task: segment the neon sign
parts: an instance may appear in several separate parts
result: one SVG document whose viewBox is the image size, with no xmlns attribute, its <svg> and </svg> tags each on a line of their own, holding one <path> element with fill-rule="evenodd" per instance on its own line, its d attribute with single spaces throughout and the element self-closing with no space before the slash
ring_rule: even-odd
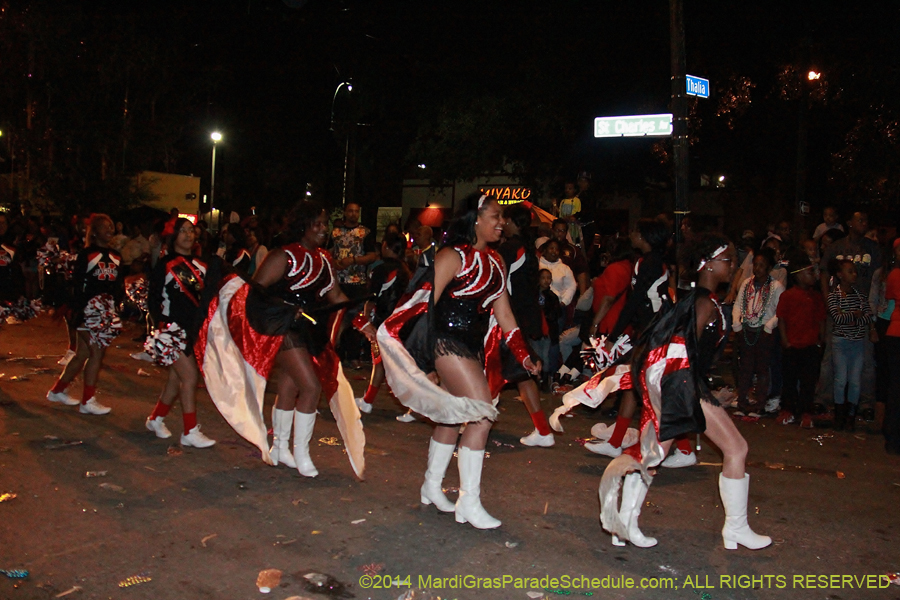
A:
<svg viewBox="0 0 900 600">
<path fill-rule="evenodd" d="M 480 192 L 485 195 L 496 198 L 501 205 L 513 204 L 527 200 L 531 195 L 532 191 L 529 188 L 521 187 L 506 186 L 504 187 L 478 188 Z"/>
</svg>

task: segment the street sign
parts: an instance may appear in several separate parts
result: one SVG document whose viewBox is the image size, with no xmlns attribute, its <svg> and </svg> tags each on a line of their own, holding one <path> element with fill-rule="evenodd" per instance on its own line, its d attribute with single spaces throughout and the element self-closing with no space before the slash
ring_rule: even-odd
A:
<svg viewBox="0 0 900 600">
<path fill-rule="evenodd" d="M 705 98 L 709 98 L 709 80 L 694 76 L 686 75 L 686 94 Z"/>
<path fill-rule="evenodd" d="M 638 115 L 595 118 L 595 138 L 618 137 L 670 136 L 673 131 L 673 114 L 656 114 L 654 115 Z"/>
</svg>

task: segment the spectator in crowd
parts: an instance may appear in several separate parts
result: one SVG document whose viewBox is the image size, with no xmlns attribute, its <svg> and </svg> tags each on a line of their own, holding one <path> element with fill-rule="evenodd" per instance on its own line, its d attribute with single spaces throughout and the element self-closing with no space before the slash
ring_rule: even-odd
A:
<svg viewBox="0 0 900 600">
<path fill-rule="evenodd" d="M 772 250 L 773 256 L 775 261 L 771 268 L 770 275 L 784 287 L 787 285 L 787 271 L 782 262 L 785 247 L 779 236 L 773 236 L 764 241 L 763 248 L 768 248 Z"/>
<path fill-rule="evenodd" d="M 418 263 L 420 257 L 424 254 L 428 253 L 433 258 L 435 250 L 434 237 L 433 229 L 429 226 L 421 225 L 413 232 L 413 244 L 410 250 L 411 258 L 410 262 L 413 267 Z"/>
<path fill-rule="evenodd" d="M 592 186 L 591 174 L 586 171 L 581 171 L 577 178 L 577 194 L 582 207 L 581 215 L 583 240 L 588 241 L 594 240 L 594 236 L 598 234 L 597 225 L 600 207 L 600 200 L 596 191 Z M 591 251 L 585 254 L 592 255 Z"/>
<path fill-rule="evenodd" d="M 551 288 L 559 298 L 562 307 L 566 307 L 571 304 L 577 291 L 577 284 L 572 271 L 560 258 L 560 244 L 556 239 L 552 239 L 543 246 L 543 253 L 540 259 L 540 268 L 550 271 L 552 275 L 552 281 Z"/>
<path fill-rule="evenodd" d="M 818 281 L 820 276 L 820 264 L 819 245 L 815 240 L 808 238 L 801 243 L 801 249 L 810 262 L 813 271 L 816 277 L 816 281 Z"/>
<path fill-rule="evenodd" d="M 249 265 L 247 270 L 249 275 L 252 276 L 256 269 L 264 260 L 268 250 L 261 240 L 261 231 L 259 226 L 252 226 L 245 229 L 247 249 L 250 257 Z"/>
<path fill-rule="evenodd" d="M 834 207 L 828 206 L 823 210 L 823 218 L 824 222 L 818 225 L 814 231 L 813 236 L 813 240 L 819 240 L 824 233 L 829 230 L 836 230 L 841 232 L 845 231 L 843 227 L 838 221 L 838 213 Z"/>
<path fill-rule="evenodd" d="M 881 431 L 884 425 L 885 408 L 889 401 L 891 369 L 891 353 L 893 340 L 889 339 L 888 335 L 896 305 L 895 297 L 888 298 L 887 287 L 889 277 L 897 265 L 897 256 L 900 251 L 900 238 L 894 241 L 891 255 L 875 273 L 873 277 L 872 286 L 869 293 L 869 302 L 875 315 L 875 331 L 879 340 L 874 344 L 875 360 L 876 391 L 875 416 L 875 431 Z"/>
<path fill-rule="evenodd" d="M 877 243 L 865 237 L 868 227 L 868 215 L 863 212 L 855 212 L 848 222 L 848 235 L 833 242 L 824 249 L 820 259 L 824 266 L 828 266 L 832 260 L 848 259 L 856 266 L 857 276 L 855 287 L 860 290 L 869 291 L 873 274 L 881 265 L 881 252 Z M 827 296 L 831 291 L 829 276 L 829 272 L 824 270 L 820 279 L 822 293 Z"/>
<path fill-rule="evenodd" d="M 825 341 L 823 347 L 823 353 L 816 390 L 816 399 L 820 406 L 830 405 L 833 401 L 833 384 L 834 380 L 833 371 L 832 348 L 831 342 L 833 326 L 832 320 L 828 317 L 826 324 Z M 826 249 L 834 242 L 844 237 L 844 233 L 839 229 L 828 229 L 818 238 L 819 262 L 818 272 L 820 279 L 824 276 L 829 283 L 827 289 L 831 289 L 831 277 L 828 263 L 822 259 Z M 827 292 L 823 297 L 827 298 Z"/>
<path fill-rule="evenodd" d="M 771 355 L 775 341 L 773 333 L 778 321 L 776 314 L 777 305 L 784 288 L 770 273 L 774 265 L 775 259 L 774 254 L 770 248 L 763 248 L 754 259 L 752 277 L 745 280 L 739 289 L 733 309 L 733 326 L 740 355 L 739 365 L 738 400 L 744 411 L 760 412 L 768 397 Z M 756 375 L 755 401 L 750 399 L 750 390 Z"/>
<path fill-rule="evenodd" d="M 599 277 L 594 279 L 593 284 L 594 293 L 593 298 L 593 316 L 590 334 L 598 336 L 609 336 L 612 332 L 626 302 L 628 290 L 631 284 L 634 252 L 628 239 L 622 238 L 613 238 L 609 245 L 610 263 Z M 631 334 L 631 327 L 627 326 L 625 333 Z"/>
<path fill-rule="evenodd" d="M 558 219 L 553 222 L 552 230 L 553 238 L 559 243 L 559 256 L 561 261 L 571 269 L 577 285 L 577 290 L 573 300 L 579 301 L 583 295 L 591 290 L 590 281 L 589 267 L 585 254 L 580 248 L 569 243 L 568 238 L 569 227 L 563 219 Z M 561 327 L 566 328 L 580 325 L 583 320 L 591 318 L 584 313 L 584 305 L 578 307 L 576 302 L 571 302 L 566 305 L 564 322 Z M 580 308 L 582 312 L 576 312 Z M 591 302 L 588 297 L 587 302 Z"/>
<path fill-rule="evenodd" d="M 775 227 L 775 233 L 780 240 L 782 253 L 787 254 L 792 249 L 794 241 L 792 234 L 792 229 L 789 221 L 785 220 L 781 220 Z"/>
<path fill-rule="evenodd" d="M 812 407 L 827 316 L 824 300 L 816 286 L 817 279 L 813 265 L 805 254 L 799 254 L 790 261 L 790 287 L 781 294 L 776 310 L 780 340 L 783 350 L 783 365 L 784 387 L 782 396 L 783 408 L 777 418 L 778 424 L 787 425 L 799 419 L 801 428 L 813 429 Z"/>
<path fill-rule="evenodd" d="M 335 225 L 332 234 L 332 252 L 338 282 L 345 295 L 350 299 L 360 299 L 366 295 L 368 287 L 367 267 L 377 259 L 374 235 L 369 228 L 364 226 L 359 222 L 360 214 L 360 205 L 349 201 L 344 207 L 342 223 Z M 368 353 L 367 343 L 365 337 L 349 325 L 363 307 L 362 303 L 349 308 L 341 325 L 339 334 L 341 352 L 352 368 L 359 368 L 361 359 Z"/>
<path fill-rule="evenodd" d="M 545 386 L 545 391 L 549 390 L 549 376 L 552 357 L 554 353 L 558 355 L 559 331 L 558 323 L 562 311 L 559 298 L 552 288 L 553 273 L 548 269 L 542 268 L 539 272 L 538 285 L 538 301 L 541 308 L 541 319 L 542 337 L 534 342 L 534 349 L 542 362 L 542 376 Z"/>
<path fill-rule="evenodd" d="M 850 431 L 854 430 L 859 399 L 866 337 L 875 340 L 874 317 L 866 296 L 859 292 L 857 268 L 852 259 L 844 258 L 832 262 L 838 284 L 828 297 L 828 309 L 834 326 L 832 339 L 833 347 L 834 391 L 835 415 L 834 428 L 839 431 L 845 427 Z"/>
<path fill-rule="evenodd" d="M 535 248 L 540 252 L 544 244 L 553 236 L 552 225 L 542 221 L 538 226 L 537 235 L 535 242 Z"/>
<path fill-rule="evenodd" d="M 856 289 L 867 297 L 871 289 L 873 273 L 881 266 L 881 251 L 878 243 L 864 236 L 869 229 L 868 214 L 856 211 L 848 222 L 848 232 L 847 236 L 837 240 L 824 251 L 821 258 L 821 265 L 829 266 L 832 260 L 849 259 L 854 263 L 857 273 Z M 861 395 L 865 402 L 873 401 L 875 380 L 874 345 L 864 337 L 862 344 L 864 351 Z M 830 292 L 828 274 L 823 272 L 820 282 L 825 296 Z"/>
<path fill-rule="evenodd" d="M 110 248 L 121 253 L 122 249 L 129 239 L 127 235 L 124 232 L 124 224 L 119 220 L 115 225 L 116 229 L 116 233 L 110 241 Z"/>
<path fill-rule="evenodd" d="M 581 212 L 582 208 L 581 200 L 577 195 L 577 187 L 575 182 L 570 180 L 565 182 L 564 187 L 564 199 L 560 202 L 559 209 L 559 218 L 566 222 L 568 235 L 572 243 L 576 245 L 581 245 L 581 230 L 578 224 L 576 215 Z"/>
<path fill-rule="evenodd" d="M 234 222 L 226 225 L 222 235 L 222 242 L 219 249 L 218 255 L 224 259 L 227 267 L 244 276 L 249 276 L 249 269 L 251 262 L 251 256 L 247 249 L 247 244 L 244 230 L 238 223 Z"/>
<path fill-rule="evenodd" d="M 580 295 L 590 287 L 590 279 L 587 260 L 582 250 L 568 241 L 568 227 L 565 221 L 561 219 L 558 219 L 553 222 L 551 231 L 553 239 L 557 241 L 559 245 L 559 254 L 560 260 L 570 268 L 575 276 L 578 287 L 578 294 Z"/>
<path fill-rule="evenodd" d="M 900 300 L 900 237 L 893 242 L 893 262 L 892 267 L 887 277 L 885 289 L 885 297 L 891 309 L 889 317 L 890 321 L 885 333 L 884 341 L 886 345 L 883 354 L 888 366 L 889 376 L 889 391 L 884 396 L 884 410 L 883 429 L 886 451 L 891 454 L 900 455 L 900 310 L 895 309 Z"/>
<path fill-rule="evenodd" d="M 122 256 L 123 264 L 127 266 L 137 259 L 145 255 L 149 257 L 150 251 L 150 244 L 148 240 L 144 235 L 144 229 L 138 225 L 132 225 L 132 236 L 124 245 L 122 249 Z"/>
</svg>

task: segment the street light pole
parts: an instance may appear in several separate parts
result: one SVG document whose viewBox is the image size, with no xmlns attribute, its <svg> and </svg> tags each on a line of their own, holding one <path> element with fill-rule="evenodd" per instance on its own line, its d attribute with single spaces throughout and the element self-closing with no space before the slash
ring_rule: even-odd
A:
<svg viewBox="0 0 900 600">
<path fill-rule="evenodd" d="M 670 34 L 673 128 L 673 156 L 675 175 L 675 225 L 676 241 L 682 241 L 681 224 L 683 217 L 689 213 L 688 202 L 689 180 L 689 156 L 687 119 L 685 38 L 683 20 L 683 0 L 670 0 Z"/>
<path fill-rule="evenodd" d="M 213 231 L 217 231 L 218 227 L 213 227 L 212 220 L 214 216 L 214 200 L 215 178 L 216 150 L 217 144 L 223 138 L 219 132 L 213 132 L 210 136 L 213 142 L 212 155 L 211 181 L 210 194 L 210 224 Z"/>
<path fill-rule="evenodd" d="M 343 174 L 342 195 L 342 206 L 346 206 L 348 187 L 349 164 L 350 136 L 350 124 L 345 121 L 345 126 L 347 130 L 345 134 L 345 150 Z M 338 94 L 342 87 L 346 86 L 348 93 L 352 92 L 352 82 L 348 81 L 344 81 L 339 84 L 335 90 L 333 97 L 331 115 L 331 122 L 330 131 L 334 132 L 335 114 L 335 104 Z"/>
</svg>

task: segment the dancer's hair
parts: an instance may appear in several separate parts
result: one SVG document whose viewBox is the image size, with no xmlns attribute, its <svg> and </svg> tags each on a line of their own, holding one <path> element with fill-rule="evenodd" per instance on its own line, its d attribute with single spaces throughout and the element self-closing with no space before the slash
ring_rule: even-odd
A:
<svg viewBox="0 0 900 600">
<path fill-rule="evenodd" d="M 521 237 L 526 248 L 533 249 L 533 237 L 531 225 L 532 221 L 532 214 L 530 210 L 526 208 L 521 204 L 515 204 L 505 208 L 504 213 L 504 217 L 515 225 L 519 229 Z"/>
<path fill-rule="evenodd" d="M 247 248 L 246 235 L 244 230 L 239 223 L 230 223 L 225 227 L 225 232 L 229 233 L 233 237 L 235 246 L 245 249 Z"/>
<path fill-rule="evenodd" d="M 315 201 L 304 200 L 297 203 L 291 210 L 288 216 L 288 243 L 299 242 L 303 237 L 308 227 L 324 212 L 324 208 Z"/>
<path fill-rule="evenodd" d="M 384 236 L 383 243 L 388 249 L 398 257 L 402 258 L 404 255 L 407 243 L 405 238 L 402 234 L 396 233 L 391 233 Z"/>
<path fill-rule="evenodd" d="M 651 252 L 664 253 L 672 234 L 666 225 L 655 219 L 644 218 L 638 220 L 635 226 L 641 236 L 651 247 Z"/>
<path fill-rule="evenodd" d="M 474 244 L 477 240 L 475 225 L 478 217 L 492 202 L 496 202 L 496 198 L 489 196 L 485 196 L 478 191 L 467 196 L 461 201 L 461 205 L 447 229 L 444 239 L 444 245 L 447 246 L 462 243 Z M 480 200 L 484 197 L 483 202 Z"/>
<path fill-rule="evenodd" d="M 174 249 L 175 242 L 184 223 L 189 223 L 193 228 L 193 224 L 189 219 L 182 217 L 175 220 L 173 231 L 168 237 L 166 244 L 168 253 L 170 256 L 175 254 L 175 247 Z"/>
<path fill-rule="evenodd" d="M 697 240 L 689 244 L 686 244 L 681 253 L 680 260 L 681 265 L 688 273 L 695 273 L 701 262 L 705 260 L 709 260 L 716 251 L 721 247 L 730 244 L 729 239 L 722 235 L 714 233 L 706 233 L 700 235 Z"/>
<path fill-rule="evenodd" d="M 607 251 L 609 254 L 609 264 L 627 259 L 632 260 L 635 255 L 635 251 L 627 237 L 614 237 L 616 238 L 611 238 L 607 245 Z"/>
<path fill-rule="evenodd" d="M 115 227 L 113 220 L 107 214 L 99 213 L 91 213 L 85 235 L 86 246 L 90 246 L 94 244 L 94 231 L 99 226 L 102 221 L 107 221 Z"/>
</svg>

